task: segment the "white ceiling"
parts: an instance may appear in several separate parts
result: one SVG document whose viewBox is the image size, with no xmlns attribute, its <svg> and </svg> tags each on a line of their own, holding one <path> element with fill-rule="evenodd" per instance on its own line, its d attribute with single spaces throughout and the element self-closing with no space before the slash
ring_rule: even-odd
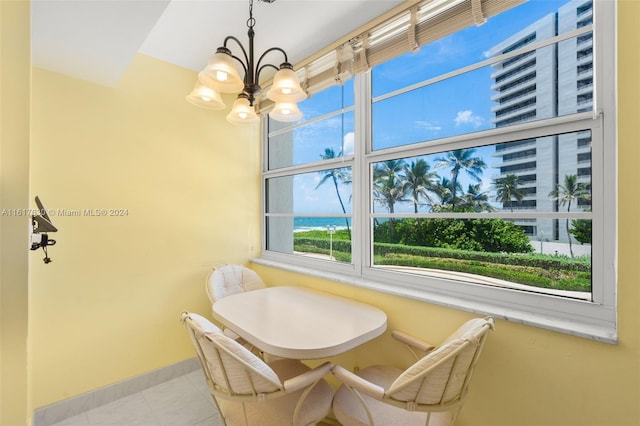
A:
<svg viewBox="0 0 640 426">
<path fill-rule="evenodd" d="M 217 47 L 221 46 L 227 34 L 235 36 L 248 48 L 247 27 L 249 0 L 32 0 L 32 62 L 34 66 L 114 87 L 137 52 L 196 71 L 201 70 Z M 403 2 L 403 0 L 278 0 L 271 4 L 254 0 L 253 15 L 255 19 L 255 60 L 268 48 L 276 46 L 284 49 L 294 65 L 329 44 Z M 269 57 L 276 66 L 282 61 L 280 55 L 273 53 Z M 242 56 L 240 50 L 232 42 L 228 45 L 236 55 Z"/>
</svg>

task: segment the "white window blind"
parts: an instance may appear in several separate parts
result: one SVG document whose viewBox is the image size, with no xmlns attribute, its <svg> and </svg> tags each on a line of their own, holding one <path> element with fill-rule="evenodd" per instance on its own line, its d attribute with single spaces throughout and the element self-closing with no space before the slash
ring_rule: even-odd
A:
<svg viewBox="0 0 640 426">
<path fill-rule="evenodd" d="M 362 72 L 367 70 L 371 67 L 389 60 L 404 53 L 417 50 L 420 46 L 430 43 L 473 24 L 482 25 L 488 17 L 492 16 L 523 2 L 523 0 L 432 0 L 420 3 L 381 25 L 364 32 L 359 36 L 354 49 L 357 58 L 354 72 Z"/>
<path fill-rule="evenodd" d="M 379 23 L 375 21 L 358 29 L 344 39 L 337 42 L 338 46 L 320 52 L 309 60 L 295 66 L 303 86 L 310 94 L 316 93 L 334 84 L 340 84 L 356 73 L 364 72 L 374 66 L 410 51 L 416 51 L 419 47 L 458 31 L 473 24 L 481 25 L 490 17 L 524 2 L 526 0 L 425 0 L 393 11 Z M 262 106 L 267 106 L 265 101 Z"/>
</svg>

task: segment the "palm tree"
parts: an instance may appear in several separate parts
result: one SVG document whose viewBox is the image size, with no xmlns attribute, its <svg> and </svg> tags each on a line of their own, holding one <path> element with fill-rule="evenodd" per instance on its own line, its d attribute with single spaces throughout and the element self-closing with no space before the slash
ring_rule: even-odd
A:
<svg viewBox="0 0 640 426">
<path fill-rule="evenodd" d="M 461 171 L 467 172 L 465 173 L 477 182 L 480 182 L 483 171 L 487 166 L 482 158 L 473 156 L 476 150 L 473 148 L 464 148 L 447 152 L 444 157 L 437 158 L 437 167 L 451 167 L 452 210 L 455 210 L 456 202 L 456 196 L 458 185 L 458 178 Z"/>
<path fill-rule="evenodd" d="M 453 211 L 452 206 L 452 198 L 453 198 L 451 190 L 452 186 L 451 181 L 445 177 L 441 177 L 440 181 L 436 183 L 435 187 L 433 191 L 440 199 L 440 203 L 438 206 L 434 206 L 431 210 L 444 211 Z M 456 192 L 460 191 L 462 190 L 459 182 L 456 186 Z"/>
<path fill-rule="evenodd" d="M 571 211 L 571 205 L 574 200 L 585 200 L 590 199 L 590 193 L 586 184 L 577 182 L 577 175 L 565 175 L 564 180 L 564 185 L 558 184 L 555 185 L 555 189 L 549 193 L 549 197 L 554 200 L 557 200 L 560 206 L 567 205 L 567 212 Z M 573 257 L 572 244 L 569 223 L 569 217 L 566 220 L 566 229 L 569 245 L 571 257 Z"/>
<path fill-rule="evenodd" d="M 375 201 L 386 207 L 389 213 L 394 213 L 394 207 L 397 202 L 405 201 L 406 192 L 399 173 L 403 170 L 406 164 L 404 160 L 389 160 L 375 164 L 373 170 L 373 196 Z M 392 217 L 389 219 L 390 229 L 390 236 L 393 241 L 394 234 L 394 221 Z"/>
<path fill-rule="evenodd" d="M 519 204 L 522 200 L 526 193 L 519 187 L 519 177 L 513 174 L 508 174 L 508 175 L 494 179 L 494 187 L 496 190 L 496 195 L 495 200 L 499 202 L 503 203 L 503 207 L 507 203 L 509 203 L 510 211 L 513 212 L 513 205 L 512 200 L 515 199 Z"/>
<path fill-rule="evenodd" d="M 351 184 L 351 176 L 347 168 L 334 168 L 334 169 L 323 171 L 324 175 L 320 182 L 316 185 L 315 190 L 330 179 L 333 183 L 341 207 L 344 214 L 346 214 L 346 209 L 339 190 L 339 184 Z M 342 156 L 342 151 L 336 155 L 333 148 L 325 148 L 325 152 L 319 156 L 324 160 L 333 159 Z M 350 235 L 349 219 L 345 216 L 345 220 L 348 234 Z"/>
<path fill-rule="evenodd" d="M 489 197 L 487 192 L 480 192 L 481 186 L 480 184 L 469 184 L 467 191 L 461 198 L 461 201 L 459 207 L 469 211 L 478 212 L 486 211 L 487 212 L 495 211 L 495 209 L 489 202 Z"/>
<path fill-rule="evenodd" d="M 410 194 L 414 207 L 414 213 L 418 213 L 418 206 L 420 203 L 420 198 L 424 198 L 429 204 L 433 205 L 433 201 L 429 195 L 429 192 L 433 192 L 436 186 L 435 181 L 437 174 L 434 172 L 430 171 L 430 167 L 424 159 L 418 159 L 417 161 L 413 161 L 407 166 L 405 166 L 403 181 L 404 189 L 407 194 Z"/>
</svg>

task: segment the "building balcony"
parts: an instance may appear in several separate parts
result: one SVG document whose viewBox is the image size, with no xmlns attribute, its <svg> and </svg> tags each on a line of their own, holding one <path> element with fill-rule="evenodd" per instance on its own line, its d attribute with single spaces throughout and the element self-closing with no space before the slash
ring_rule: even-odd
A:
<svg viewBox="0 0 640 426">
<path fill-rule="evenodd" d="M 531 120 L 534 116 L 535 118 L 536 106 L 535 102 L 534 104 L 512 111 L 499 117 L 492 118 L 492 123 L 499 125 L 499 123 L 508 121 L 523 115 L 521 122 L 525 122 Z M 518 122 L 517 120 L 512 123 Z"/>
<path fill-rule="evenodd" d="M 535 156 L 533 157 L 525 158 L 521 158 L 498 163 L 494 166 L 499 172 L 500 176 L 513 175 L 520 176 L 524 174 L 527 174 L 532 171 L 536 171 L 537 167 L 531 160 L 535 160 Z M 535 187 L 536 186 L 535 181 L 531 182 L 525 182 L 519 185 L 520 188 Z M 506 170 L 502 171 L 504 168 L 508 168 Z"/>
<path fill-rule="evenodd" d="M 537 167 L 534 162 L 528 161 L 530 162 L 519 164 L 512 164 L 508 165 L 506 164 L 500 167 L 500 175 L 503 176 L 511 174 L 518 176 L 523 173 L 531 172 L 532 171 L 536 171 Z M 503 170 L 501 169 L 507 168 L 507 170 Z"/>
<path fill-rule="evenodd" d="M 593 105 L 593 99 L 588 99 L 584 100 L 580 100 L 577 102 L 577 106 L 579 110 L 592 109 Z"/>
<path fill-rule="evenodd" d="M 519 73 L 530 69 L 536 67 L 536 57 L 532 58 L 528 58 L 528 61 L 520 63 L 520 61 L 510 62 L 511 60 L 503 62 L 503 64 L 508 63 L 508 66 L 504 66 L 504 67 L 493 72 L 491 76 L 492 80 L 500 80 L 506 75 L 513 73 L 514 75 Z M 504 78 L 503 82 L 505 80 L 508 78 Z M 524 57 L 521 58 L 524 59 Z"/>
<path fill-rule="evenodd" d="M 498 113 L 503 110 L 511 108 L 520 104 L 532 105 L 529 101 L 533 100 L 533 106 L 535 103 L 536 95 L 534 91 L 512 99 L 504 103 L 492 106 L 491 111 L 493 114 Z M 519 108 L 513 110 L 516 111 L 523 108 Z"/>
<path fill-rule="evenodd" d="M 497 103 L 491 109 L 492 113 L 500 109 L 516 104 L 523 102 L 530 98 L 536 98 L 536 90 L 535 86 L 523 91 L 521 87 L 519 91 L 515 91 L 511 94 L 504 94 L 500 96 L 494 96 L 491 100 Z"/>
<path fill-rule="evenodd" d="M 577 93 L 579 94 L 583 94 L 593 92 L 593 82 L 588 82 L 578 82 L 577 87 Z M 588 80 L 588 79 L 589 78 L 585 79 Z"/>
<path fill-rule="evenodd" d="M 591 175 L 578 175 L 576 181 L 577 179 L 577 183 L 591 184 Z"/>
<path fill-rule="evenodd" d="M 498 83 L 494 81 L 491 87 L 491 90 L 498 91 L 505 94 L 505 90 L 498 90 L 506 86 L 512 85 L 512 87 L 508 87 L 506 90 L 510 90 L 514 88 L 520 88 L 526 85 L 531 84 L 536 82 L 536 74 L 535 70 L 527 69 L 502 81 Z"/>
<path fill-rule="evenodd" d="M 585 54 L 581 56 L 577 57 L 576 62 L 577 66 L 586 65 L 593 62 L 593 54 L 591 53 L 587 54 Z"/>
<path fill-rule="evenodd" d="M 588 77 L 593 76 L 593 73 L 592 62 L 588 62 L 584 64 L 577 68 L 577 76 L 580 78 L 584 78 Z"/>
<path fill-rule="evenodd" d="M 536 139 L 531 139 L 529 140 L 524 140 L 508 143 L 501 144 L 497 145 L 495 151 L 491 156 L 502 159 L 503 156 L 531 148 L 536 146 Z M 491 164 L 491 167 L 499 167 L 502 162 L 501 160 L 500 163 L 495 166 Z"/>
<path fill-rule="evenodd" d="M 537 167 L 534 165 L 523 163 L 520 166 L 523 168 L 518 168 L 518 164 L 514 164 L 511 162 L 510 164 L 506 163 L 497 163 L 492 168 L 496 169 L 499 176 L 503 177 L 507 175 L 514 175 L 518 177 L 529 175 L 531 171 L 536 171 Z M 528 180 L 530 181 L 523 182 L 519 184 L 519 188 L 536 187 L 536 180 Z M 507 169 L 503 171 L 504 168 L 508 168 Z M 529 163 L 533 163 L 530 160 Z"/>
<path fill-rule="evenodd" d="M 527 59 L 531 57 L 536 54 L 536 51 L 530 51 L 513 57 L 502 62 L 491 65 L 491 66 L 495 71 L 491 77 L 495 79 L 497 75 L 502 74 L 507 70 L 518 66 L 522 64 Z"/>
<path fill-rule="evenodd" d="M 535 81 L 533 82 L 527 82 L 520 85 L 516 85 L 506 90 L 499 92 L 495 92 L 491 97 L 491 101 L 498 103 L 502 99 L 507 98 L 522 91 L 526 92 L 521 95 L 513 98 L 509 100 L 509 102 L 535 93 L 536 89 Z"/>
<path fill-rule="evenodd" d="M 593 7 L 589 7 L 584 10 L 580 11 L 579 9 L 577 12 L 577 20 L 579 20 L 581 21 L 589 17 L 592 17 L 593 15 Z"/>
<path fill-rule="evenodd" d="M 590 9 L 586 11 L 577 16 L 577 20 L 576 25 L 577 28 L 581 28 L 592 24 L 593 22 L 593 13 L 592 9 Z"/>
<path fill-rule="evenodd" d="M 578 37 L 576 44 L 577 48 L 581 50 L 581 49 L 585 49 L 591 47 L 593 47 L 593 41 L 592 37 L 586 37 L 582 36 L 585 38 L 582 38 Z"/>
</svg>

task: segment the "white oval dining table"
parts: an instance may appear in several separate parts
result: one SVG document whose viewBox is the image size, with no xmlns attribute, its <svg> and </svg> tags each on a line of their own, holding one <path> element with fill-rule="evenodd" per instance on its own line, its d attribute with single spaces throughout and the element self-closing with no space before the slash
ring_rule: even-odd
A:
<svg viewBox="0 0 640 426">
<path fill-rule="evenodd" d="M 217 300 L 213 305 L 213 314 L 216 319 L 253 345 L 268 354 L 291 359 L 316 359 L 330 357 L 350 350 L 379 336 L 386 330 L 387 322 L 386 314 L 378 308 L 358 301 L 302 287 L 284 286 L 275 286 L 236 294 Z"/>
</svg>

